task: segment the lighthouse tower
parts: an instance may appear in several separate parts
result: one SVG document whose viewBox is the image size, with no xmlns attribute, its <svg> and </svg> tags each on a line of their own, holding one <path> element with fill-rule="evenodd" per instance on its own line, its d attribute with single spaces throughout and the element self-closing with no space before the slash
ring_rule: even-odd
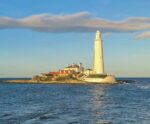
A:
<svg viewBox="0 0 150 124">
<path fill-rule="evenodd" d="M 93 72 L 94 73 L 90 74 L 84 78 L 83 79 L 84 81 L 94 83 L 117 83 L 117 82 L 114 76 L 106 73 L 104 71 L 104 64 L 103 55 L 103 51 L 102 42 L 101 35 L 100 31 L 97 31 L 96 34 L 94 44 L 94 59 Z"/>
<path fill-rule="evenodd" d="M 96 34 L 94 44 L 94 60 L 93 73 L 96 74 L 104 74 L 104 66 L 103 53 L 102 42 L 101 35 L 100 31 L 97 31 Z"/>
</svg>

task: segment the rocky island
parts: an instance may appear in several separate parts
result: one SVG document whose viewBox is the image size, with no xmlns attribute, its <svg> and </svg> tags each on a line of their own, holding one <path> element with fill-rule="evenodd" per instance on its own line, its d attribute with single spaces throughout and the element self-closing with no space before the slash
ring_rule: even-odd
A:
<svg viewBox="0 0 150 124">
<path fill-rule="evenodd" d="M 89 77 L 93 76 L 91 77 L 97 78 L 102 77 L 100 78 L 105 78 L 108 76 L 106 75 L 95 75 L 97 74 L 93 75 L 93 73 L 91 76 L 92 70 L 88 69 L 84 71 L 84 69 L 82 65 L 82 63 L 78 64 L 80 65 L 76 64 L 69 65 L 63 69 L 58 71 L 45 73 L 41 73 L 38 75 L 33 76 L 32 79 L 23 79 L 11 80 L 7 80 L 4 82 L 13 83 L 31 83 L 38 84 L 36 83 L 51 84 L 58 84 L 56 83 L 62 84 L 66 83 L 67 84 L 89 84 L 93 82 L 88 82 L 84 80 L 85 78 Z M 110 82 L 104 82 L 106 83 L 113 84 Z"/>
<path fill-rule="evenodd" d="M 63 69 L 59 70 L 59 71 L 44 73 L 38 74 L 40 75 L 33 76 L 31 80 L 10 80 L 6 82 L 13 83 L 78 83 L 82 84 L 93 83 L 99 83 L 112 84 L 116 84 L 117 82 L 115 76 L 114 76 L 110 74 L 105 73 L 104 68 L 103 51 L 101 34 L 100 31 L 97 31 L 95 36 L 94 47 L 94 64 L 93 69 L 84 69 L 81 62 L 78 66 L 78 64 L 73 64 L 69 65 Z"/>
</svg>

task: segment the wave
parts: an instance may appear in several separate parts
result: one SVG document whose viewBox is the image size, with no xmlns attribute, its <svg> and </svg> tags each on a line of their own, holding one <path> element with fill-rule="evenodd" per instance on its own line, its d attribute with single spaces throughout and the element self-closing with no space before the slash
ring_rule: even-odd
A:
<svg viewBox="0 0 150 124">
<path fill-rule="evenodd" d="M 137 87 L 144 90 L 149 89 L 150 89 L 150 85 L 138 85 Z"/>
</svg>

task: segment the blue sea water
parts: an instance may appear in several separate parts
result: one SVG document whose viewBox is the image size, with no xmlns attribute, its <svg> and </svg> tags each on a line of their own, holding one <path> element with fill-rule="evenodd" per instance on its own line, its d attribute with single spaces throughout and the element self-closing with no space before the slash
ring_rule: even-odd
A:
<svg viewBox="0 0 150 124">
<path fill-rule="evenodd" d="M 5 79 L 0 79 L 0 124 L 150 124 L 150 78 L 135 78 L 129 80 L 134 80 L 135 82 L 124 83 L 113 85 L 92 84 L 88 85 L 81 85 L 77 84 L 72 85 L 66 84 L 11 84 L 1 82 Z"/>
</svg>

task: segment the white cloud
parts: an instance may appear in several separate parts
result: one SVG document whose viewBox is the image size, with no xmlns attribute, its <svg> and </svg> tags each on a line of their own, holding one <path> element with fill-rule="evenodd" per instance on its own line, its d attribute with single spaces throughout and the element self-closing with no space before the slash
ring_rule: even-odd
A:
<svg viewBox="0 0 150 124">
<path fill-rule="evenodd" d="M 79 12 L 81 13 L 77 13 L 68 15 L 58 15 L 44 14 L 34 15 L 27 17 L 19 19 L 14 19 L 6 17 L 0 17 L 0 29 L 22 28 L 24 28 L 36 31 L 43 32 L 57 33 L 74 32 L 96 32 L 94 31 L 98 29 L 101 30 L 103 32 L 109 32 L 107 33 L 114 32 L 132 32 L 148 30 L 150 29 L 150 18 L 139 17 L 135 17 L 129 18 L 119 21 L 113 21 L 100 18 L 92 16 L 90 13 L 86 12 Z"/>
<path fill-rule="evenodd" d="M 138 34 L 135 39 L 138 40 L 146 39 L 150 39 L 150 32 L 144 32 L 139 34 Z"/>
</svg>

